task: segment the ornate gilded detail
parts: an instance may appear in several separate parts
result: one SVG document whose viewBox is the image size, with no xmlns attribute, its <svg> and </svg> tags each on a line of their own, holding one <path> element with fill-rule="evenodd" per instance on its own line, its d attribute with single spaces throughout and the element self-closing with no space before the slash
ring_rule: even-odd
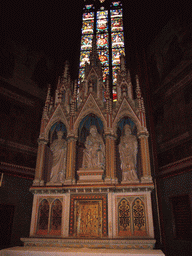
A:
<svg viewBox="0 0 192 256">
<path fill-rule="evenodd" d="M 132 207 L 133 213 L 133 223 L 134 235 L 136 235 L 141 236 L 146 235 L 146 223 L 145 219 L 146 219 L 145 213 L 145 209 L 143 201 L 139 198 L 136 198 L 133 203 L 133 209 Z"/>
<path fill-rule="evenodd" d="M 70 224 L 70 228 L 69 232 L 71 236 L 76 237 L 106 237 L 107 235 L 107 202 L 106 195 L 100 195 L 96 194 L 98 195 L 75 195 L 71 197 L 71 203 Z"/>
<path fill-rule="evenodd" d="M 131 235 L 131 221 L 130 210 L 130 206 L 129 201 L 123 198 L 120 202 L 118 206 L 118 217 L 119 235 L 122 236 L 126 236 Z"/>
</svg>

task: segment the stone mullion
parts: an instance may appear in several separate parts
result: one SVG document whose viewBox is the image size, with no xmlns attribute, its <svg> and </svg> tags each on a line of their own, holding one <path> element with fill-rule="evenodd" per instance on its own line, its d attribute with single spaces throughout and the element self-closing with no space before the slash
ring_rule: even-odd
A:
<svg viewBox="0 0 192 256">
<path fill-rule="evenodd" d="M 116 173 L 115 166 L 116 168 L 115 162 L 116 164 L 115 153 L 115 139 L 111 136 L 108 135 L 106 138 L 106 176 L 105 181 L 108 182 L 115 181 L 116 179 L 115 175 Z"/>
<path fill-rule="evenodd" d="M 148 136 L 141 136 L 139 137 L 141 149 L 141 157 L 142 167 L 143 173 L 141 179 L 142 182 L 150 182 L 152 181 L 150 165 L 149 150 L 148 140 Z"/>
<path fill-rule="evenodd" d="M 38 145 L 38 149 L 37 158 L 35 174 L 35 178 L 33 182 L 33 186 L 42 186 L 44 185 L 44 181 L 42 177 L 43 175 L 44 166 L 45 158 L 45 149 L 47 142 L 43 140 L 39 140 Z"/>
<path fill-rule="evenodd" d="M 106 137 L 106 179 L 110 179 L 111 178 L 110 175 L 110 141 L 108 137 Z"/>
<path fill-rule="evenodd" d="M 66 184 L 71 183 L 69 184 L 73 183 L 74 180 L 75 182 L 75 168 L 76 152 L 76 140 L 71 138 L 68 140 L 67 149 L 67 161 L 66 176 L 66 180 L 65 182 Z"/>
</svg>

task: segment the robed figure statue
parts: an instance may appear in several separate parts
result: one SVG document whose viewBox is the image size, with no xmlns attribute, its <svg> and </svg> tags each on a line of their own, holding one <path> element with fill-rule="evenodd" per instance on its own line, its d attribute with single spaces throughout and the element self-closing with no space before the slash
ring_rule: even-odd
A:
<svg viewBox="0 0 192 256">
<path fill-rule="evenodd" d="M 62 138 L 63 134 L 63 131 L 58 131 L 57 134 L 58 139 L 54 140 L 52 144 L 51 143 L 50 148 L 52 152 L 53 157 L 51 173 L 50 178 L 50 183 L 63 183 L 65 179 L 66 162 L 66 158 L 67 144 L 66 140 Z"/>
<path fill-rule="evenodd" d="M 85 144 L 85 148 L 83 152 L 83 161 L 82 168 L 85 169 L 89 168 L 90 169 L 102 169 L 104 168 L 105 160 L 105 146 L 103 140 L 101 136 L 98 132 L 96 126 L 94 126 L 94 125 L 90 127 L 90 134 L 87 136 Z"/>
<path fill-rule="evenodd" d="M 121 163 L 122 175 L 122 181 L 128 182 L 131 181 L 138 181 L 138 179 L 136 171 L 137 153 L 138 151 L 138 144 L 136 136 L 131 134 L 131 128 L 127 123 L 124 127 L 124 135 L 122 135 L 120 139 L 119 150 Z"/>
</svg>

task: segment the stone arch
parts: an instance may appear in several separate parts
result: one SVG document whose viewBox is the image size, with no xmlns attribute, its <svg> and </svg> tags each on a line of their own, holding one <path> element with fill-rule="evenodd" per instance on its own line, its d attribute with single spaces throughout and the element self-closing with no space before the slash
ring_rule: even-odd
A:
<svg viewBox="0 0 192 256">
<path fill-rule="evenodd" d="M 49 121 L 45 129 L 45 133 L 44 134 L 45 140 L 47 140 L 48 142 L 49 137 L 49 133 L 51 128 L 55 123 L 60 122 L 64 124 L 66 128 L 67 132 L 68 135 L 69 131 L 69 125 L 63 112 L 61 108 L 61 106 L 59 106 L 56 110 L 54 114 L 53 115 L 53 116 Z"/>
<path fill-rule="evenodd" d="M 91 109 L 89 108 L 81 113 L 76 120 L 74 126 L 74 133 L 75 137 L 78 137 L 78 129 L 81 122 L 87 115 L 92 114 L 93 114 L 99 118 L 100 118 L 103 124 L 104 130 L 105 132 L 107 129 L 107 122 L 104 116 L 100 111 L 97 106 L 93 106 Z"/>
<path fill-rule="evenodd" d="M 118 115 L 115 120 L 113 124 L 113 128 L 115 132 L 116 136 L 117 134 L 118 124 L 122 118 L 123 119 L 125 117 L 131 118 L 130 119 L 135 125 L 137 129 L 138 132 L 142 130 L 142 128 L 140 122 L 138 118 L 135 114 L 131 113 L 128 110 L 127 113 L 123 113 Z"/>
</svg>

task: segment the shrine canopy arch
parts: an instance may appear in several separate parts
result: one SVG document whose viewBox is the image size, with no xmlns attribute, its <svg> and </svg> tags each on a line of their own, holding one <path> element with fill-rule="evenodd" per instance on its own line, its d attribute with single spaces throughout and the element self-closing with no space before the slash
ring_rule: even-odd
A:
<svg viewBox="0 0 192 256">
<path fill-rule="evenodd" d="M 136 134 L 143 129 L 142 128 L 140 121 L 137 116 L 132 114 L 133 115 L 121 115 L 117 118 L 113 124 L 113 128 L 118 138 L 119 132 L 122 133 L 122 131 L 124 127 L 125 124 L 129 124 L 131 127 L 132 132 L 134 135 L 138 135 Z"/>
<path fill-rule="evenodd" d="M 84 144 L 87 136 L 89 135 L 90 127 L 93 125 L 97 127 L 98 134 L 99 133 L 102 137 L 104 134 L 104 128 L 103 123 L 99 117 L 98 118 L 95 114 L 89 113 L 91 114 L 86 115 L 81 121 L 78 128 L 78 138 L 79 142 Z"/>
<path fill-rule="evenodd" d="M 117 138 L 121 138 L 120 137 L 123 133 L 124 126 L 128 124 L 131 128 L 132 133 L 133 135 L 137 135 L 137 128 L 136 124 L 132 121 L 132 119 L 127 116 L 126 116 L 122 118 L 121 118 L 117 124 L 116 130 Z"/>
<path fill-rule="evenodd" d="M 63 138 L 65 138 L 66 140 L 67 136 L 67 130 L 65 124 L 59 121 L 59 122 L 54 123 L 51 127 L 49 131 L 49 139 L 50 145 L 56 138 L 57 140 L 57 132 L 59 131 L 63 131 Z"/>
<path fill-rule="evenodd" d="M 79 135 L 79 131 L 85 122 L 86 121 L 87 123 L 85 127 L 88 128 L 88 123 L 89 123 L 88 119 L 89 119 L 91 123 L 92 121 L 92 125 L 96 125 L 97 129 L 98 127 L 98 132 L 102 135 L 103 132 L 107 130 L 107 123 L 105 117 L 98 111 L 94 111 L 94 109 L 92 109 L 91 113 L 89 109 L 89 111 L 85 111 L 83 115 L 79 117 L 74 125 L 74 133 L 77 138 Z M 99 132 L 102 130 L 102 132 L 102 133 Z M 93 123 L 96 122 L 96 124 Z M 101 130 L 101 126 L 102 128 Z"/>
<path fill-rule="evenodd" d="M 53 126 L 57 123 L 62 123 L 64 125 L 68 135 L 69 129 L 69 125 L 66 118 L 60 105 L 61 104 L 59 104 L 53 115 L 47 124 L 45 130 L 44 135 L 44 139 L 48 140 L 49 138 L 50 133 Z"/>
</svg>

